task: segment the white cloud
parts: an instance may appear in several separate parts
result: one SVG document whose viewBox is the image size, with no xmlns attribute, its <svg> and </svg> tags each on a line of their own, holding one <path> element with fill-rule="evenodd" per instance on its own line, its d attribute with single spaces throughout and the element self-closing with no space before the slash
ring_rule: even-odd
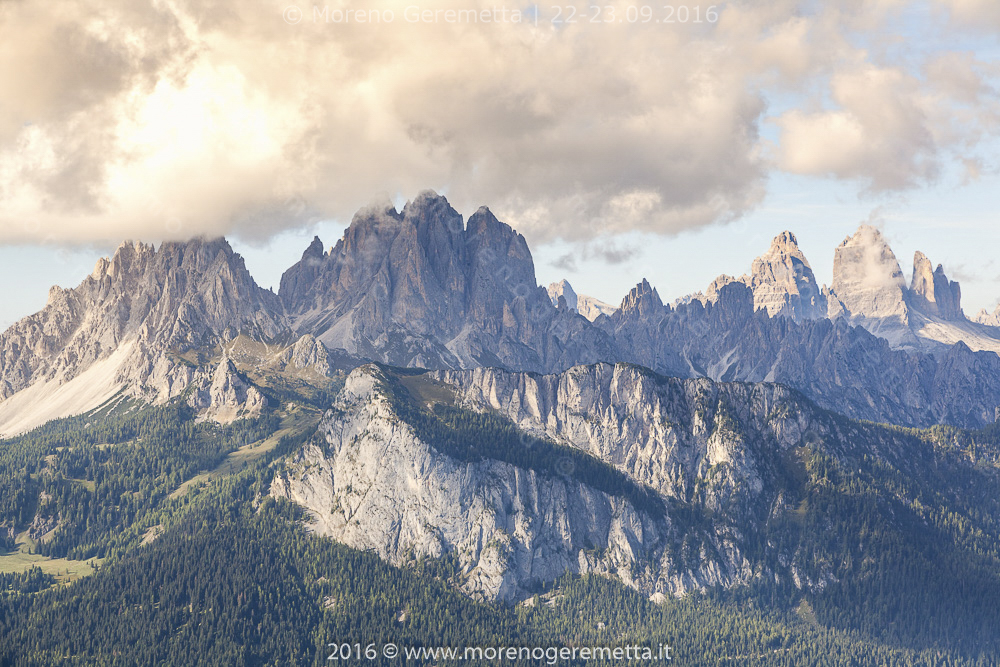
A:
<svg viewBox="0 0 1000 667">
<path fill-rule="evenodd" d="M 0 242 L 32 240 L 86 241 L 234 233 L 258 240 L 317 216 L 346 218 L 379 193 L 409 196 L 427 187 L 443 190 L 461 211 L 485 204 L 537 241 L 560 237 L 580 241 L 634 229 L 665 234 L 741 215 L 761 201 L 769 165 L 758 131 L 771 91 L 796 95 L 802 104 L 780 114 L 779 166 L 792 171 L 863 180 L 874 190 L 910 187 L 935 176 L 948 146 L 961 144 L 969 150 L 989 128 L 987 72 L 976 60 L 942 53 L 919 79 L 890 64 L 876 63 L 849 39 L 851 32 L 881 30 L 901 1 L 825 3 L 818 12 L 797 1 L 723 3 L 718 24 L 603 24 L 407 23 L 403 9 L 413 2 L 380 3 L 396 17 L 390 25 L 314 23 L 310 4 L 300 24 L 290 25 L 281 17 L 289 2 L 163 2 L 144 7 L 127 1 L 62 3 L 59 9 L 31 0 L 0 6 L 0 177 Z M 825 93 L 828 81 L 834 106 L 815 106 Z M 456 3 L 428 0 L 422 7 L 457 7 Z M 362 3 L 346 0 L 329 8 L 359 8 Z M 491 8 L 495 3 L 482 0 L 461 5 Z M 622 18 L 631 3 L 613 2 Z"/>
<path fill-rule="evenodd" d="M 948 10 L 953 21 L 962 25 L 982 30 L 1000 30 L 1000 5 L 994 0 L 937 0 L 937 4 Z"/>
<path fill-rule="evenodd" d="M 834 74 L 831 78 L 829 92 L 834 107 L 815 110 L 791 109 L 776 119 L 782 131 L 778 161 L 781 168 L 794 173 L 832 176 L 860 181 L 868 191 L 877 192 L 903 190 L 934 182 L 948 162 L 964 165 L 977 158 L 971 151 L 1000 130 L 1000 111 L 995 92 L 970 54 L 945 53 L 928 60 L 922 79 L 909 74 L 901 68 L 867 66 Z"/>
<path fill-rule="evenodd" d="M 866 67 L 858 71 L 836 74 L 831 81 L 831 95 L 838 108 L 811 112 L 791 110 L 777 120 L 782 129 L 780 165 L 789 172 L 818 175 L 831 174 L 840 178 L 866 179 L 874 190 L 897 190 L 931 180 L 937 175 L 939 167 L 933 135 L 925 109 L 926 102 L 916 81 L 898 69 Z"/>
</svg>

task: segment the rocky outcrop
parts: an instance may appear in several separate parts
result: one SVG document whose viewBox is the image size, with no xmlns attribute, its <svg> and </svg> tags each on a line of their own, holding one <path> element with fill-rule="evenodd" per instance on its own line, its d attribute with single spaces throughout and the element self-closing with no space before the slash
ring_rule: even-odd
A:
<svg viewBox="0 0 1000 667">
<path fill-rule="evenodd" d="M 614 337 L 623 358 L 667 375 L 682 377 L 706 377 L 721 381 L 779 382 L 794 387 L 824 407 L 855 418 L 918 426 L 946 423 L 972 427 L 993 423 L 1000 400 L 1000 357 L 991 352 L 975 352 L 963 343 L 956 343 L 935 355 L 914 351 L 895 350 L 887 341 L 848 323 L 845 318 L 795 322 L 788 318 L 771 318 L 763 311 L 755 311 L 753 291 L 739 282 L 721 288 L 717 302 L 705 304 L 697 300 L 671 309 L 646 296 L 644 308 L 624 307 L 612 317 L 597 321 Z M 632 294 L 654 295 L 653 289 L 640 285 Z"/>
<path fill-rule="evenodd" d="M 913 307 L 927 314 L 945 320 L 965 319 L 961 307 L 961 293 L 959 282 L 949 281 L 940 263 L 933 271 L 931 261 L 921 252 L 917 251 L 914 256 L 913 273 L 910 288 L 910 296 Z"/>
<path fill-rule="evenodd" d="M 593 297 L 585 295 L 578 295 L 566 279 L 559 282 L 550 284 L 547 289 L 551 301 L 556 307 L 560 307 L 560 296 L 564 299 L 565 307 L 574 310 L 590 321 L 595 321 L 601 314 L 610 315 L 614 313 L 616 308 Z"/>
<path fill-rule="evenodd" d="M 786 230 L 774 238 L 767 252 L 753 260 L 750 273 L 738 278 L 725 274 L 718 276 L 708 287 L 704 293 L 698 293 L 677 301 L 674 305 L 682 305 L 697 300 L 705 304 L 714 303 L 718 300 L 720 291 L 724 286 L 736 282 L 744 284 L 752 290 L 755 309 L 765 311 L 770 317 L 785 316 L 797 321 L 827 317 L 827 296 L 817 283 L 810 265 L 798 246 L 796 237 Z"/>
<path fill-rule="evenodd" d="M 214 371 L 210 373 L 206 370 L 199 371 L 189 384 L 187 404 L 199 411 L 201 419 L 209 419 L 221 423 L 230 423 L 240 418 L 259 416 L 267 404 L 266 398 L 239 373 L 235 365 L 227 356 L 223 356 Z"/>
<path fill-rule="evenodd" d="M 619 309 L 621 313 L 640 318 L 653 314 L 658 314 L 664 306 L 656 289 L 645 278 L 635 286 L 623 300 Z"/>
<path fill-rule="evenodd" d="M 597 572 L 614 576 L 653 599 L 713 586 L 728 587 L 762 577 L 810 589 L 822 588 L 833 576 L 828 564 L 819 568 L 792 545 L 783 548 L 765 538 L 769 523 L 786 515 L 804 500 L 791 472 L 804 451 L 817 447 L 834 459 L 863 453 L 889 460 L 902 456 L 895 432 L 868 433 L 815 407 L 791 389 L 772 384 L 719 384 L 705 379 L 685 380 L 663 377 L 631 364 L 595 364 L 547 376 L 486 368 L 405 375 L 407 390 L 399 389 L 391 372 L 371 365 L 354 370 L 320 425 L 321 440 L 306 444 L 275 478 L 270 493 L 308 508 L 313 530 L 356 548 L 371 550 L 400 566 L 424 557 L 455 557 L 462 571 L 458 582 L 467 593 L 490 599 L 515 600 L 566 572 Z M 601 491 L 568 469 L 557 474 L 488 458 L 457 459 L 422 438 L 408 420 L 413 413 L 397 411 L 402 399 L 425 410 L 428 397 L 470 412 L 499 416 L 516 426 L 523 448 L 543 440 L 585 453 L 598 466 L 610 466 L 663 499 L 665 514 L 639 510 L 624 497 Z M 766 544 L 765 552 L 744 553 L 745 544 Z"/>
<path fill-rule="evenodd" d="M 532 258 L 524 238 L 481 207 L 466 223 L 444 198 L 426 191 L 399 212 L 389 205 L 359 212 L 341 240 L 327 253 L 317 240 L 304 252 L 303 259 L 283 275 L 279 294 L 298 332 L 312 334 L 329 348 L 341 348 L 352 354 L 397 365 L 448 368 L 494 365 L 541 371 L 568 367 L 580 361 L 613 358 L 612 347 L 604 335 L 568 309 L 561 311 L 552 304 L 545 290 L 537 286 Z"/>
<path fill-rule="evenodd" d="M 765 310 L 771 317 L 785 315 L 797 321 L 826 317 L 827 311 L 826 299 L 822 293 L 807 259 L 798 247 L 797 240 L 791 232 L 785 231 L 774 238 L 768 252 L 754 260 L 749 276 L 745 276 L 743 280 L 753 291 L 755 309 Z"/>
<path fill-rule="evenodd" d="M 548 286 L 547 291 L 548 295 L 554 306 L 560 307 L 560 296 L 562 299 L 561 307 L 577 310 L 578 302 L 579 298 L 575 291 L 567 280 L 564 279 L 558 282 L 552 283 Z"/>
<path fill-rule="evenodd" d="M 163 401 L 182 393 L 195 376 L 199 356 L 242 333 L 260 341 L 288 333 L 277 296 L 256 286 L 242 260 L 223 239 L 211 240 L 198 239 L 185 243 L 163 243 L 159 249 L 140 243 L 122 243 L 111 259 L 100 259 L 93 273 L 74 289 L 52 288 L 45 309 L 20 321 L 0 336 L 0 425 L 0 434 L 18 432 L 52 419 L 91 410 L 121 391 L 151 401 Z"/>
<path fill-rule="evenodd" d="M 853 236 L 847 237 L 834 252 L 832 291 L 844 309 L 844 315 L 853 324 L 862 326 L 876 335 L 889 341 L 894 347 L 919 348 L 919 342 L 910 328 L 910 312 L 905 281 L 896 257 L 879 231 L 872 226 L 862 225 Z"/>
</svg>

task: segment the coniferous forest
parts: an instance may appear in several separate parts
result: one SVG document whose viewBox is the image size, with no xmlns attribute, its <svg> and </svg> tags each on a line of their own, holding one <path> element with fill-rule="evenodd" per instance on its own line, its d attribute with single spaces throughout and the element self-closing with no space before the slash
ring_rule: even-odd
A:
<svg viewBox="0 0 1000 667">
<path fill-rule="evenodd" d="M 302 403 L 294 421 L 288 403 L 228 426 L 196 421 L 183 405 L 152 407 L 122 403 L 101 413 L 61 420 L 0 443 L 0 525 L 5 526 L 0 587 L 0 665 L 257 665 L 328 664 L 329 652 L 345 642 L 364 648 L 392 642 L 402 647 L 473 646 L 671 646 L 674 664 L 819 665 L 990 665 L 1000 660 L 1000 557 L 995 466 L 1000 430 L 966 431 L 941 427 L 923 432 L 850 422 L 854 438 L 903 437 L 912 445 L 910 460 L 903 468 L 867 454 L 845 459 L 814 450 L 787 480 L 787 492 L 802 500 L 800 513 L 774 518 L 747 549 L 765 562 L 794 547 L 818 566 L 828 562 L 836 574 L 818 593 L 760 578 L 753 585 L 703 591 L 656 604 L 615 580 L 595 575 L 563 577 L 543 584 L 533 598 L 512 605 L 476 601 L 458 590 L 459 573 L 452 558 L 420 559 L 403 569 L 309 532 L 301 508 L 268 495 L 269 484 L 286 456 L 315 436 L 317 410 Z M 551 475 L 567 475 L 647 505 L 651 512 L 676 511 L 610 466 L 577 451 L 568 470 L 553 468 L 564 446 L 528 439 L 503 418 L 442 405 L 423 407 L 398 384 L 390 394 L 396 408 L 428 441 L 460 460 L 498 459 Z M 271 438 L 274 446 L 235 467 L 232 455 Z M 86 562 L 93 572 L 69 577 L 70 565 Z M 33 560 L 33 566 L 13 567 L 16 558 Z"/>
</svg>

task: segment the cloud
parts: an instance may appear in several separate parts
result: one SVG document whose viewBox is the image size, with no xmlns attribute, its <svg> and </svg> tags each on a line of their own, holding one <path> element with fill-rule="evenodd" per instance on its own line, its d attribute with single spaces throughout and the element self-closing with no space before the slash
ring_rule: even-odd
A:
<svg viewBox="0 0 1000 667">
<path fill-rule="evenodd" d="M 831 83 L 831 93 L 838 109 L 809 112 L 796 109 L 783 114 L 778 121 L 782 131 L 780 162 L 783 169 L 795 173 L 817 175 L 831 174 L 839 178 L 865 179 L 872 190 L 901 190 L 937 178 L 940 168 L 933 130 L 928 126 L 928 113 L 916 81 L 898 68 L 863 67 L 857 71 L 835 75 Z"/>
<path fill-rule="evenodd" d="M 867 191 L 875 193 L 900 191 L 936 182 L 946 165 L 953 162 L 965 170 L 965 180 L 974 180 L 980 173 L 981 158 L 972 153 L 983 141 L 996 136 L 1000 126 L 1000 102 L 991 83 L 998 73 L 996 67 L 978 61 L 969 53 L 946 52 L 927 57 L 921 77 L 908 73 L 903 67 L 883 67 L 867 64 L 836 72 L 830 78 L 828 92 L 833 108 L 791 109 L 776 119 L 781 132 L 777 161 L 782 169 L 794 173 L 858 180 Z"/>
<path fill-rule="evenodd" d="M 800 104 L 779 113 L 778 166 L 792 171 L 868 181 L 875 190 L 912 187 L 939 174 L 945 147 L 962 145 L 968 153 L 989 129 L 992 94 L 984 65 L 966 57 L 943 58 L 919 78 L 873 58 L 849 38 L 858 31 L 879 31 L 902 3 L 892 0 L 814 4 L 789 0 L 721 4 L 718 23 L 590 23 L 590 3 L 577 3 L 584 20 L 572 25 L 522 15 L 522 22 L 409 22 L 405 2 L 379 3 L 377 22 L 342 21 L 348 10 L 371 8 L 353 0 L 314 8 L 302 2 L 300 22 L 289 24 L 288 1 L 142 3 L 78 0 L 53 11 L 48 3 L 26 0 L 0 4 L 0 104 L 0 242 L 40 241 L 85 242 L 235 233 L 252 242 L 324 217 L 345 220 L 375 195 L 410 196 L 427 187 L 439 189 L 463 212 L 485 204 L 536 242 L 559 238 L 582 242 L 632 230 L 664 234 L 739 217 L 762 201 L 771 158 L 759 132 L 771 95 L 794 93 Z M 811 108 L 810 94 L 830 81 L 835 108 Z M 492 9 L 497 3 L 426 1 L 420 7 Z M 633 3 L 611 2 L 623 20 Z"/>
<path fill-rule="evenodd" d="M 988 31 L 1000 30 L 1000 5 L 993 0 L 937 0 L 936 4 L 947 10 L 950 14 L 952 20 L 964 26 Z"/>
<path fill-rule="evenodd" d="M 559 269 L 569 272 L 573 272 L 577 271 L 577 265 L 576 256 L 572 253 L 566 253 L 552 262 L 552 266 Z"/>
<path fill-rule="evenodd" d="M 944 265 L 945 272 L 949 279 L 959 281 L 964 284 L 969 283 L 983 282 L 992 285 L 1000 282 L 1000 276 L 996 272 L 996 261 L 991 259 L 984 262 L 972 263 L 959 263 Z M 1000 303 L 999 299 L 996 303 Z"/>
<path fill-rule="evenodd" d="M 609 265 L 616 265 L 634 261 L 642 255 L 642 247 L 633 243 L 626 242 L 620 237 L 603 236 L 589 241 L 578 241 L 572 244 L 570 252 L 564 253 L 550 263 L 552 267 L 572 273 L 577 271 L 581 265 L 585 265 L 592 260 L 597 260 Z"/>
</svg>

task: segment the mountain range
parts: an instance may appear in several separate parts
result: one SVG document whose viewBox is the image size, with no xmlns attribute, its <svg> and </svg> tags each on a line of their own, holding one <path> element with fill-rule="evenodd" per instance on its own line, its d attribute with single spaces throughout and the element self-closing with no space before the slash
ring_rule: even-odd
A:
<svg viewBox="0 0 1000 667">
<path fill-rule="evenodd" d="M 817 594 L 853 578 L 866 555 L 881 552 L 870 542 L 876 534 L 899 532 L 907 549 L 921 540 L 918 497 L 928 499 L 961 475 L 970 487 L 934 498 L 935 511 L 948 511 L 977 526 L 992 553 L 995 546 L 997 497 L 978 497 L 996 482 L 989 466 L 973 466 L 958 452 L 970 443 L 957 432 L 922 432 L 849 420 L 820 408 L 793 389 L 772 383 L 728 383 L 660 376 L 637 365 L 598 363 L 547 375 L 488 368 L 442 371 L 390 369 L 372 364 L 353 370 L 318 427 L 319 437 L 305 444 L 280 468 L 269 494 L 308 509 L 312 530 L 403 567 L 427 558 L 454 557 L 461 590 L 476 598 L 516 602 L 566 572 L 612 576 L 656 601 L 707 589 L 746 586 L 762 580 Z M 872 502 L 867 530 L 855 530 L 826 495 L 850 497 L 852 502 Z M 983 443 L 980 455 L 995 461 L 996 447 Z"/>
<path fill-rule="evenodd" d="M 450 628 L 543 632 L 555 642 L 641 640 L 675 631 L 682 640 L 714 626 L 718 640 L 692 640 L 691 664 L 707 664 L 753 653 L 751 664 L 832 664 L 898 665 L 995 664 L 1000 652 L 1000 476 L 1000 328 L 963 315 L 960 286 L 918 252 L 909 284 L 879 230 L 864 225 L 835 249 L 833 283 L 820 287 L 792 232 L 782 232 L 742 277 L 720 276 L 703 291 L 666 303 L 644 278 L 614 307 L 576 292 L 567 280 L 540 287 L 526 239 L 483 207 L 465 220 L 442 197 L 427 191 L 404 206 L 362 209 L 334 247 L 315 239 L 282 277 L 277 293 L 259 287 L 225 239 L 123 244 L 74 289 L 52 288 L 46 307 L 0 334 L 0 653 L 0 664 L 14 663 L 25 650 L 41 665 L 72 655 L 81 664 L 187 664 L 214 650 L 215 664 L 325 662 L 327 637 L 387 638 L 401 632 L 418 644 L 448 643 Z M 70 586 L 52 586 L 70 567 L 89 575 Z M 503 622 L 464 623 L 467 614 L 510 614 Z M 688 604 L 685 622 L 651 620 Z M 589 590 L 577 609 L 565 598 Z"/>
<path fill-rule="evenodd" d="M 995 422 L 1000 399 L 1000 328 L 965 318 L 959 285 L 918 251 L 909 287 L 892 252 L 878 230 L 864 225 L 835 249 L 833 285 L 820 287 L 793 234 L 782 232 L 741 279 L 721 275 L 707 290 L 667 305 L 644 279 L 615 308 L 575 292 L 566 280 L 543 289 L 536 284 L 533 261 L 524 237 L 482 207 L 465 221 L 443 197 L 427 191 L 398 211 L 390 206 L 360 210 L 339 242 L 327 251 L 317 238 L 284 274 L 277 294 L 257 286 L 241 259 L 223 239 L 152 245 L 125 242 L 75 289 L 52 288 L 46 308 L 0 333 L 0 434 L 15 434 L 51 419 L 86 412 L 121 394 L 156 404 L 183 395 L 214 420 L 254 411 L 267 400 L 241 373 L 313 373 L 322 376 L 369 361 L 428 369 L 499 368 L 548 374 L 599 361 L 637 363 L 667 375 L 723 381 L 780 382 L 796 388 L 822 406 L 852 417 L 917 426 L 945 423 L 972 427 Z"/>
</svg>

